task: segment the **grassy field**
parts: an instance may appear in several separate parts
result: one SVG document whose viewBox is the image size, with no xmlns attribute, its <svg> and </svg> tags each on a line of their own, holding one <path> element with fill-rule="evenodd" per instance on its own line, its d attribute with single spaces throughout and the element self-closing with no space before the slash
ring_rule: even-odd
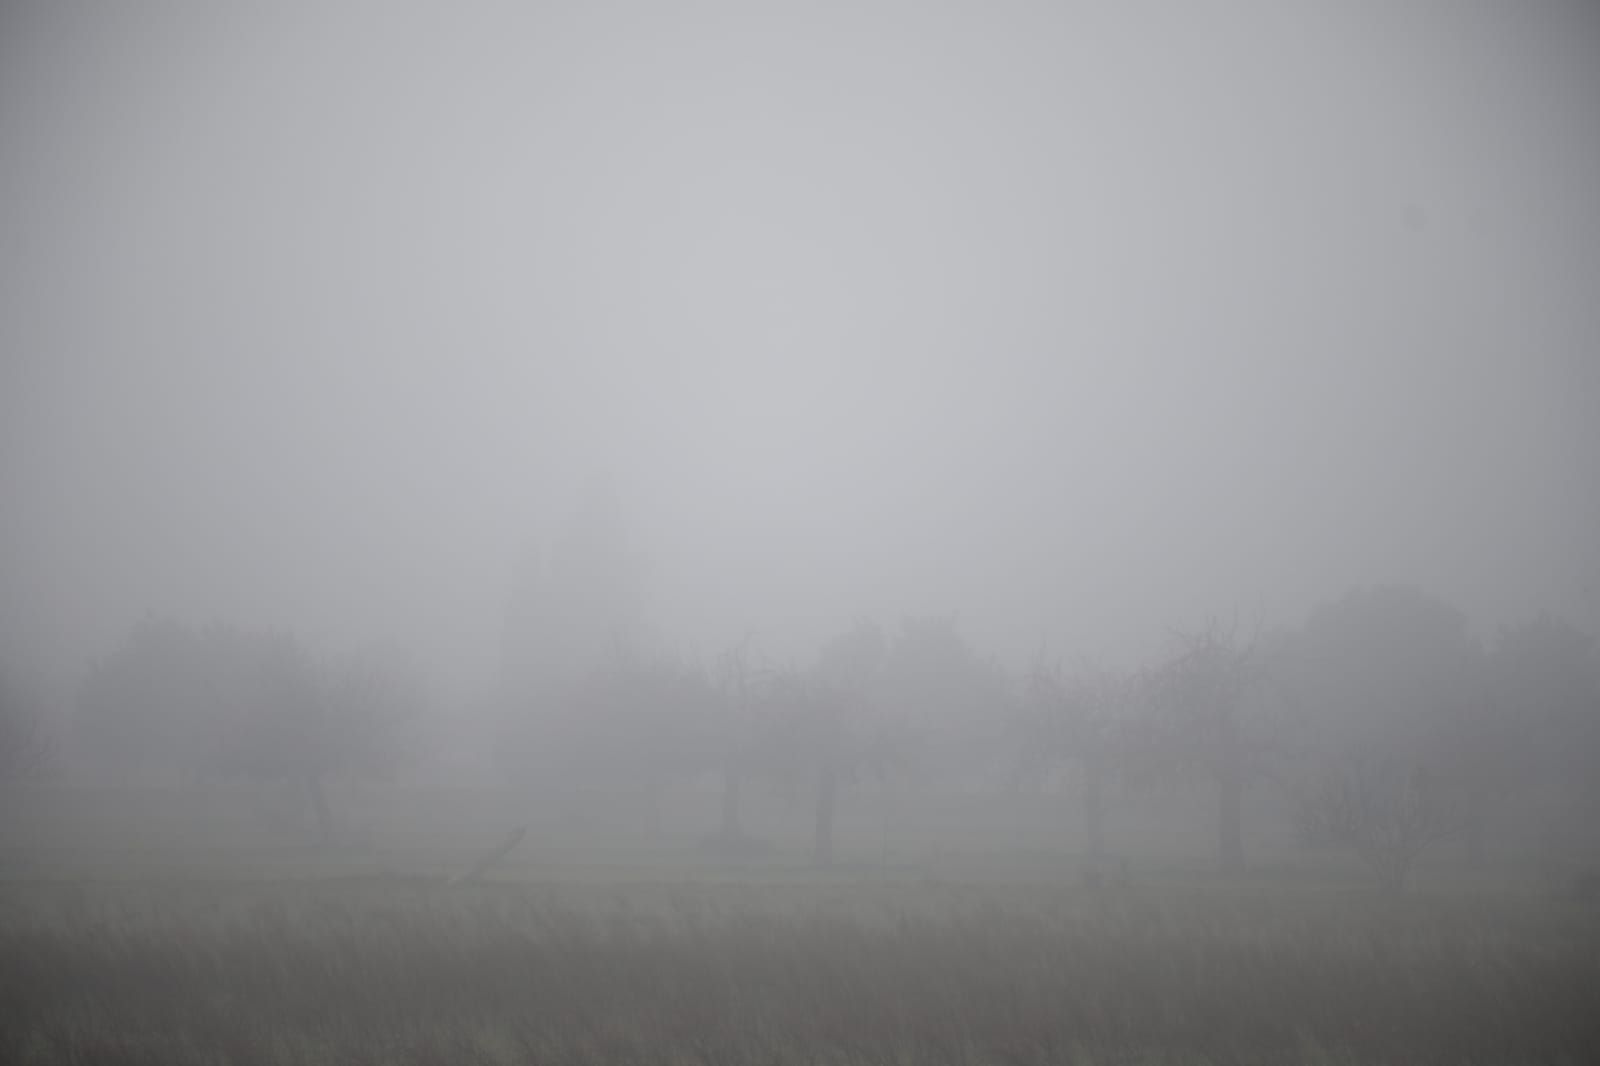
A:
<svg viewBox="0 0 1600 1066">
<path fill-rule="evenodd" d="M 1281 861 L 1232 880 L 1168 857 L 1135 855 L 1126 871 L 1092 879 L 1064 853 L 1014 846 L 1008 862 L 975 846 L 874 863 L 871 824 L 857 824 L 843 870 L 806 870 L 799 839 L 737 863 L 696 854 L 693 836 L 635 839 L 590 829 L 567 840 L 547 831 L 484 883 L 449 886 L 442 875 L 472 849 L 410 819 L 366 849 L 314 848 L 261 833 L 244 837 L 217 811 L 167 810 L 155 800 L 141 809 L 11 812 L 10 857 L 0 884 L 0 1061 L 8 1063 L 962 1063 L 1583 1063 L 1600 1061 L 1600 912 L 1516 886 L 1456 882 L 1437 876 L 1407 898 L 1385 898 L 1348 871 Z M 209 841 L 194 823 L 218 820 Z"/>
</svg>

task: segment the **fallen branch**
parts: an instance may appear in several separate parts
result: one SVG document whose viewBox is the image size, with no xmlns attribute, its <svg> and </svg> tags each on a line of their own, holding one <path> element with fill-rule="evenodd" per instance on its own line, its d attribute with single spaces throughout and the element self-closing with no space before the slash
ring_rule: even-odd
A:
<svg viewBox="0 0 1600 1066">
<path fill-rule="evenodd" d="M 469 870 L 452 876 L 447 883 L 452 885 L 479 881 L 488 870 L 513 850 L 524 838 L 527 826 L 519 826 L 475 862 Z"/>
</svg>

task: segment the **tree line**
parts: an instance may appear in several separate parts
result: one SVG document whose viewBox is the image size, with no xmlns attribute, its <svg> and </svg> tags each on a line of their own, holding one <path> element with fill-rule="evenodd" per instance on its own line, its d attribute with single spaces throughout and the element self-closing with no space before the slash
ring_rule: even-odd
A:
<svg viewBox="0 0 1600 1066">
<path fill-rule="evenodd" d="M 19 739 L 3 747 L 17 756 L 0 758 L 12 777 L 37 776 L 67 764 L 79 776 L 110 784 L 182 786 L 238 780 L 281 782 L 297 790 L 323 839 L 332 839 L 335 825 L 325 786 L 331 778 L 393 776 L 418 755 L 410 735 L 427 713 L 426 686 L 419 671 L 405 656 L 387 648 L 336 656 L 319 655 L 291 632 L 249 629 L 221 623 L 198 626 L 150 615 L 137 622 L 111 654 L 89 664 L 80 680 L 69 722 L 46 742 L 39 718 L 19 701 L 8 701 L 4 732 Z"/>
<path fill-rule="evenodd" d="M 1217 621 L 1172 635 L 1166 655 L 1135 669 L 1116 669 L 1041 654 L 1015 675 L 972 646 L 953 617 L 911 618 L 890 629 L 865 620 L 844 629 L 801 665 L 764 662 L 749 638 L 705 662 L 657 652 L 619 638 L 584 666 L 531 672 L 541 682 L 505 691 L 496 746 L 506 781 L 637 793 L 658 809 L 661 793 L 693 783 L 722 790 L 716 842 L 732 848 L 751 841 L 741 819 L 741 791 L 754 781 L 807 792 L 814 806 L 813 861 L 832 864 L 836 814 L 854 782 L 911 779 L 933 788 L 999 791 L 1061 787 L 1070 793 L 1091 856 L 1116 850 L 1107 812 L 1112 796 L 1163 782 L 1201 782 L 1214 803 L 1215 860 L 1228 870 L 1245 864 L 1245 792 L 1262 786 L 1276 791 L 1306 846 L 1343 848 L 1362 857 L 1382 884 L 1398 890 L 1427 849 L 1452 838 L 1478 853 L 1497 814 L 1530 792 L 1579 820 L 1600 809 L 1600 664 L 1593 639 L 1568 622 L 1543 615 L 1479 641 L 1462 613 L 1417 588 L 1358 588 L 1318 607 L 1297 627 L 1264 633 Z M 146 618 L 110 655 L 86 669 L 63 745 L 76 765 L 104 781 L 181 783 L 247 779 L 281 781 L 296 789 L 324 839 L 336 832 L 325 784 L 332 779 L 396 776 L 425 758 L 416 729 L 430 713 L 423 678 L 402 655 L 318 655 L 291 634 Z M 45 750 L 9 689 L 0 723 L 0 764 L 11 777 L 47 766 Z"/>
</svg>

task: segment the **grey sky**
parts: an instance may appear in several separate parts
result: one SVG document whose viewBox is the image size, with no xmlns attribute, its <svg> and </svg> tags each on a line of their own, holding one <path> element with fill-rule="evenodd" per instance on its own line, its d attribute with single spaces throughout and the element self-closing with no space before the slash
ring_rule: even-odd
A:
<svg viewBox="0 0 1600 1066">
<path fill-rule="evenodd" d="M 1586 4 L 1248 4 L 692 5 L 370 8 L 241 14 L 213 5 L 38 5 L 0 15 L 0 652 L 65 672 L 108 648 L 143 610 L 292 626 L 323 642 L 397 639 L 418 648 L 451 685 L 472 685 L 490 671 L 515 563 L 599 470 L 615 477 L 650 561 L 656 619 L 708 652 L 754 625 L 775 649 L 798 649 L 858 615 L 960 610 L 968 633 L 1009 656 L 1038 644 L 1120 657 L 1211 611 L 1284 621 L 1354 581 L 1416 580 L 1485 619 L 1585 607 L 1577 589 L 1600 574 L 1600 38 Z"/>
</svg>

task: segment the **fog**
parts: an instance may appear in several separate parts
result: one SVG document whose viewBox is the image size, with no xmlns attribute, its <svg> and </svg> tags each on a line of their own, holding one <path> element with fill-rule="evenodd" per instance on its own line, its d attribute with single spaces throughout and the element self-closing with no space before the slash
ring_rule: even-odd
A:
<svg viewBox="0 0 1600 1066">
<path fill-rule="evenodd" d="M 521 1063 L 1600 1062 L 1600 145 L 1600 7 L 1578 0 L 486 4 L 42 3 L 0 3 L 0 1063 Z"/>
<path fill-rule="evenodd" d="M 802 657 L 855 618 L 957 613 L 975 644 L 1017 664 L 1042 646 L 1124 662 L 1143 656 L 1174 627 L 1217 614 L 1282 625 L 1354 583 L 1415 582 L 1464 607 L 1480 626 L 1550 608 L 1592 625 L 1600 566 L 1600 82 L 1595 15 L 1582 4 L 1195 5 L 587 5 L 426 10 L 309 5 L 246 14 L 212 5 L 9 6 L 0 24 L 0 649 L 27 669 L 67 682 L 146 614 L 287 628 L 333 646 L 388 640 L 414 650 L 452 700 L 474 699 L 493 683 L 511 588 L 596 481 L 611 485 L 644 570 L 647 620 L 689 655 L 712 655 L 753 630 L 769 655 Z"/>
</svg>

